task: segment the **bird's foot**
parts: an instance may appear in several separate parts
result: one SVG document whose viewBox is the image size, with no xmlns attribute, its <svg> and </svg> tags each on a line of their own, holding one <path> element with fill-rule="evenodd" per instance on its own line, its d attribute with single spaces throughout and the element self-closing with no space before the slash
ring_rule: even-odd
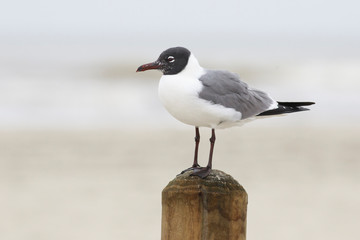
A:
<svg viewBox="0 0 360 240">
<path fill-rule="evenodd" d="M 193 166 L 184 170 L 179 174 L 176 176 L 178 176 L 185 173 L 189 171 L 195 171 L 197 169 L 201 168 L 200 165 L 196 164 L 193 165 Z"/>
<path fill-rule="evenodd" d="M 211 168 L 209 167 L 200 167 L 193 170 L 193 173 L 190 174 L 190 176 L 197 176 L 201 178 L 205 178 L 210 174 L 211 170 Z"/>
</svg>

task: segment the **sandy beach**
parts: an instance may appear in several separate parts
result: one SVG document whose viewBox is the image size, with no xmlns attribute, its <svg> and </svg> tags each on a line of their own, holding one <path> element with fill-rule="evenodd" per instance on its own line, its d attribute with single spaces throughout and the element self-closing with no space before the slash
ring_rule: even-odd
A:
<svg viewBox="0 0 360 240">
<path fill-rule="evenodd" d="M 191 127 L 182 129 L 131 130 L 65 131 L 0 131 L 0 213 L 0 238 L 17 240 L 66 239 L 160 239 L 161 191 L 179 172 L 191 165 L 193 150 L 193 132 Z M 230 174 L 244 186 L 249 194 L 247 239 L 261 240 L 266 239 L 353 239 L 357 239 L 360 210 L 359 140 L 360 128 L 327 128 L 303 127 L 295 129 L 290 126 L 272 129 L 254 126 L 218 131 L 213 166 Z M 200 162 L 204 165 L 207 160 L 209 131 L 203 128 L 200 149 Z"/>
</svg>

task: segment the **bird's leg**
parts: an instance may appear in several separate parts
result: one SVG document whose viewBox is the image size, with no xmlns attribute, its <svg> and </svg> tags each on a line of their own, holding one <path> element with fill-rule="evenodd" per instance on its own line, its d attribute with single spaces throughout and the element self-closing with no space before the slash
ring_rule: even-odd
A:
<svg viewBox="0 0 360 240">
<path fill-rule="evenodd" d="M 196 169 L 200 167 L 200 165 L 198 163 L 198 150 L 199 146 L 200 138 L 199 128 L 197 127 L 195 127 L 195 144 L 194 161 L 192 167 L 189 168 L 182 171 L 180 174 L 182 174 L 188 171 Z"/>
<path fill-rule="evenodd" d="M 194 161 L 192 167 L 195 168 L 200 167 L 200 165 L 198 163 L 198 150 L 200 139 L 199 128 L 197 127 L 195 127 L 195 146 Z"/>
<path fill-rule="evenodd" d="M 212 129 L 212 134 L 210 139 L 210 149 L 208 165 L 205 167 L 194 169 L 194 172 L 190 175 L 193 176 L 198 176 L 202 178 L 206 178 L 210 173 L 212 168 L 212 159 L 215 142 L 216 138 L 215 133 L 215 129 Z"/>
<path fill-rule="evenodd" d="M 215 130 L 213 128 L 212 130 L 212 134 L 210 139 L 209 139 L 211 144 L 210 148 L 209 159 L 208 163 L 207 168 L 212 169 L 212 160 L 214 147 L 216 138 L 215 134 Z"/>
</svg>

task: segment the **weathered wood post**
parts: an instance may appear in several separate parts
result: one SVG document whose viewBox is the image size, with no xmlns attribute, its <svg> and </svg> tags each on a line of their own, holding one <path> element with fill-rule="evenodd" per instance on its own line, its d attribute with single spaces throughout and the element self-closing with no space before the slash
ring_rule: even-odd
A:
<svg viewBox="0 0 360 240">
<path fill-rule="evenodd" d="M 191 172 L 186 173 L 178 176 L 165 187 L 162 193 L 162 213 L 161 240 L 246 240 L 246 234 L 247 194 L 241 185 L 229 175 L 219 170 L 212 170 L 209 176 L 204 179 L 197 177 L 190 176 Z"/>
</svg>

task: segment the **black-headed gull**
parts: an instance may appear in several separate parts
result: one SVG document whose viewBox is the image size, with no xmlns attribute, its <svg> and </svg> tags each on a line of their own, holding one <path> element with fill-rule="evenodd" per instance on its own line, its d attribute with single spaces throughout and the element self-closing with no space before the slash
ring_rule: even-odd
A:
<svg viewBox="0 0 360 240">
<path fill-rule="evenodd" d="M 212 158 L 215 140 L 215 129 L 222 128 L 226 128 L 240 125 L 248 121 L 261 117 L 308 110 L 307 108 L 301 107 L 315 104 L 312 102 L 278 102 L 274 100 L 265 92 L 249 87 L 245 82 L 241 81 L 238 75 L 227 71 L 213 70 L 208 70 L 201 67 L 195 57 L 188 49 L 181 47 L 174 47 L 164 51 L 155 62 L 142 65 L 137 69 L 137 72 L 155 69 L 162 71 L 163 75 L 160 80 L 158 91 L 159 97 L 164 106 L 170 114 L 183 123 L 195 126 L 195 148 L 194 161 L 192 167 L 183 171 L 193 170 L 192 175 L 204 178 L 209 174 L 212 168 Z M 206 127 L 211 128 L 212 134 L 210 140 L 211 144 L 208 165 L 205 167 L 200 167 L 198 163 L 198 149 L 200 138 L 199 127 Z"/>
</svg>

